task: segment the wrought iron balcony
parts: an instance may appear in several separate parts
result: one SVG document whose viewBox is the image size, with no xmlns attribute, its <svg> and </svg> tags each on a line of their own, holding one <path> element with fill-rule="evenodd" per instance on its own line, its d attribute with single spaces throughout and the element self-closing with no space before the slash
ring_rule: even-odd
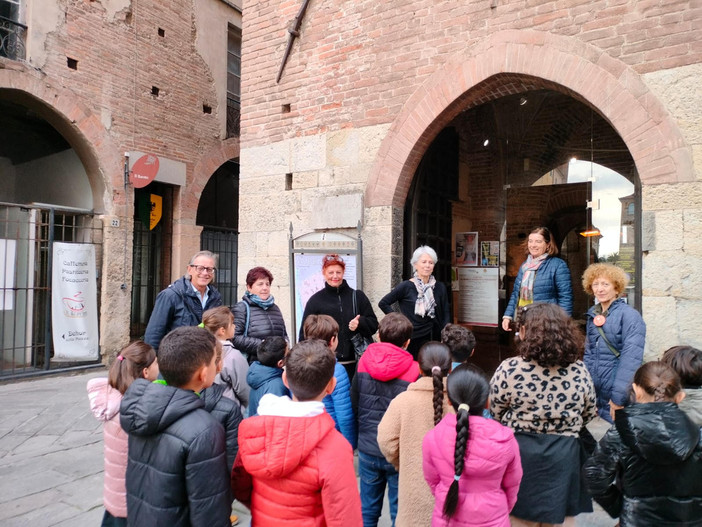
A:
<svg viewBox="0 0 702 527">
<path fill-rule="evenodd" d="M 240 135 L 240 103 L 234 99 L 227 97 L 227 110 L 226 133 L 226 138 L 237 137 Z"/>
<path fill-rule="evenodd" d="M 25 47 L 25 43 L 27 31 L 27 26 L 7 18 L 0 16 L 0 57 L 5 57 L 14 60 L 24 60 L 26 55 Z"/>
</svg>

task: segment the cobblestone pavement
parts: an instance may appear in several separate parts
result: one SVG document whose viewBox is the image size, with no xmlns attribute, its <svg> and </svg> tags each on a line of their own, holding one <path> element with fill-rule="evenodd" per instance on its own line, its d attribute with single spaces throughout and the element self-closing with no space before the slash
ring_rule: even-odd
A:
<svg viewBox="0 0 702 527">
<path fill-rule="evenodd" d="M 103 454 L 101 425 L 90 413 L 85 385 L 90 378 L 107 375 L 104 369 L 79 374 L 49 377 L 0 385 L 0 525 L 7 527 L 30 526 L 94 527 L 99 525 L 104 511 L 102 506 Z M 580 515 L 577 519 L 577 527 L 610 527 L 617 523 L 600 510 L 594 513 Z M 235 510 L 241 517 L 240 526 L 248 525 L 250 519 L 245 508 L 235 503 Z M 379 527 L 389 527 L 390 523 L 387 501 Z M 592 431 L 599 438 L 607 427 L 598 422 Z"/>
</svg>

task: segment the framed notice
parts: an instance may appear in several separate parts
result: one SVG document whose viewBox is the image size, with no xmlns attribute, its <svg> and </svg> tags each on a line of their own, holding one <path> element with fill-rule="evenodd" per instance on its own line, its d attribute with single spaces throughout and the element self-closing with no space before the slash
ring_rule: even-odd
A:
<svg viewBox="0 0 702 527">
<path fill-rule="evenodd" d="M 480 241 L 481 253 L 481 266 L 488 267 L 499 267 L 499 241 Z"/>
<path fill-rule="evenodd" d="M 477 266 L 479 254 L 478 247 L 478 232 L 462 232 L 460 233 L 456 233 L 455 247 L 456 266 Z"/>
<path fill-rule="evenodd" d="M 478 268 L 458 268 L 460 288 L 458 304 L 458 322 L 479 326 L 497 327 L 499 322 L 498 313 L 498 304 L 499 268 L 492 268 L 482 267 Z"/>
</svg>

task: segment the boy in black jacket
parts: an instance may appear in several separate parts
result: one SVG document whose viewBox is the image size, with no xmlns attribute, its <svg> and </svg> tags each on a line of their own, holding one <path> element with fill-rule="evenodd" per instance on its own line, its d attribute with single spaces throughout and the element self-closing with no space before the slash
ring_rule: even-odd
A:
<svg viewBox="0 0 702 527">
<path fill-rule="evenodd" d="M 129 435 L 129 452 L 126 479 L 127 503 L 130 526 L 198 527 L 203 526 L 230 527 L 231 497 L 227 468 L 224 429 L 206 409 L 198 393 L 213 383 L 216 373 L 215 338 L 207 330 L 196 327 L 182 327 L 174 330 L 163 339 L 159 348 L 159 364 L 165 366 L 160 370 L 165 381 L 152 383 L 140 378 L 132 384 L 125 394 L 121 404 L 121 426 Z"/>
</svg>

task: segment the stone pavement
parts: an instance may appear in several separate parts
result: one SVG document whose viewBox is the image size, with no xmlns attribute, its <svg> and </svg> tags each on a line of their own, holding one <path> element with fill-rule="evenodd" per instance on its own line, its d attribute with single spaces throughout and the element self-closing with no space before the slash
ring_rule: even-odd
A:
<svg viewBox="0 0 702 527">
<path fill-rule="evenodd" d="M 97 369 L 86 373 L 49 377 L 0 385 L 0 525 L 7 527 L 29 526 L 36 527 L 96 527 L 100 524 L 104 510 L 102 506 L 103 456 L 101 424 L 90 413 L 85 385 L 90 378 L 107 375 L 105 369 Z M 577 527 L 610 527 L 617 523 L 600 510 L 591 514 L 577 516 Z M 235 508 L 241 517 L 240 525 L 247 526 L 250 518 L 243 507 L 236 503 Z M 379 527 L 390 527 L 387 499 Z M 601 423 L 597 423 L 592 433 L 599 438 L 607 427 Z"/>
</svg>

